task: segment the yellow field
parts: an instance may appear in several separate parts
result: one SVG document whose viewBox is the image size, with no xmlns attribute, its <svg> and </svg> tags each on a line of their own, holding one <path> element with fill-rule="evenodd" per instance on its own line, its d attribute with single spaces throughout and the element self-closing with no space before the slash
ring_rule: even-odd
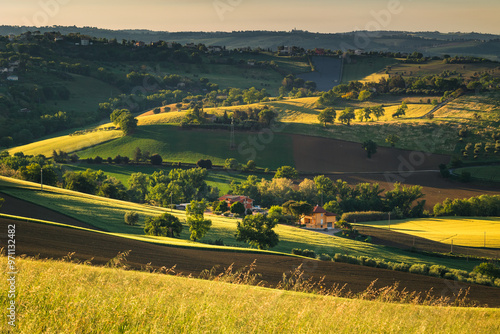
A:
<svg viewBox="0 0 500 334">
<path fill-rule="evenodd" d="M 383 78 L 388 79 L 389 77 L 389 75 L 384 73 L 374 73 L 372 74 L 367 76 L 361 80 L 358 80 L 363 83 L 372 82 L 378 82 Z"/>
<path fill-rule="evenodd" d="M 35 155 L 42 154 L 48 157 L 52 156 L 53 150 L 60 150 L 69 153 L 73 152 L 97 145 L 104 142 L 121 137 L 123 135 L 122 131 L 116 130 L 111 130 L 109 131 L 100 131 L 89 133 L 83 135 L 71 136 L 67 135 L 48 139 L 9 149 L 9 153 L 12 155 L 17 152 L 22 152 L 27 155 Z M 111 124 L 106 125 L 111 127 Z"/>
<path fill-rule="evenodd" d="M 163 124 L 176 123 L 180 123 L 182 119 L 185 115 L 186 111 L 174 111 L 170 112 L 138 117 L 138 126 L 147 125 Z"/>
<path fill-rule="evenodd" d="M 449 217 L 445 218 L 429 218 L 409 220 L 399 220 L 391 222 L 390 229 L 394 231 L 409 234 L 439 242 L 449 244 L 453 241 L 454 245 L 474 247 L 500 248 L 500 218 L 456 218 Z M 361 225 L 383 228 L 389 228 L 387 220 L 380 222 L 369 222 Z"/>
</svg>

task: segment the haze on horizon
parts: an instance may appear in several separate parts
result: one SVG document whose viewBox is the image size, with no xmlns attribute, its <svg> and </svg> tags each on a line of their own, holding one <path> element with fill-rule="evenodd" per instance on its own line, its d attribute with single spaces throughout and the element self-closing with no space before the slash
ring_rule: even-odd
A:
<svg viewBox="0 0 500 334">
<path fill-rule="evenodd" d="M 69 26 L 87 26 L 111 29 L 147 29 L 161 31 L 224 31 L 247 30 L 282 30 L 289 31 L 293 28 L 324 33 L 347 32 L 359 30 L 394 30 L 411 31 L 474 32 L 500 34 L 500 27 L 497 16 L 500 11 L 500 0 L 477 0 L 473 2 L 466 0 L 312 0 L 276 0 L 272 1 L 256 0 L 145 0 L 141 1 L 121 0 L 109 0 L 104 3 L 100 0 L 24 0 L 23 2 L 13 1 L 2 4 L 0 15 L 0 24 L 7 25 L 50 26 L 54 25 Z"/>
</svg>

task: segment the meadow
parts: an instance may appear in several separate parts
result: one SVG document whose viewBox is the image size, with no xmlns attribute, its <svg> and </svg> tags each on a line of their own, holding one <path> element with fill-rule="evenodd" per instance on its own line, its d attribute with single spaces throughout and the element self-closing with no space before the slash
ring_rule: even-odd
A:
<svg viewBox="0 0 500 334">
<path fill-rule="evenodd" d="M 189 233 L 186 223 L 179 239 L 144 236 L 143 231 L 145 217 L 155 216 L 169 211 L 183 221 L 186 219 L 184 211 L 166 209 L 100 197 L 47 186 L 42 193 L 36 184 L 0 177 L 0 190 L 8 195 L 43 206 L 118 236 L 151 242 L 180 245 L 188 247 L 205 247 L 201 244 L 189 241 Z M 286 225 L 279 225 L 275 230 L 280 236 L 280 243 L 270 250 L 277 252 L 291 254 L 293 248 L 308 249 L 313 250 L 318 254 L 326 253 L 332 255 L 339 253 L 349 255 L 379 258 L 394 262 L 437 264 L 457 269 L 471 271 L 479 262 L 435 257 L 372 244 L 364 242 L 335 237 L 322 233 L 309 231 Z M 212 222 L 212 229 L 200 242 L 213 241 L 221 238 L 226 245 L 242 248 L 248 248 L 248 244 L 235 241 L 236 225 L 237 219 L 211 215 L 206 215 Z M 131 210 L 138 212 L 140 216 L 140 224 L 136 226 L 129 226 L 124 223 L 124 213 Z"/>
<path fill-rule="evenodd" d="M 268 134 L 245 132 L 237 132 L 235 136 L 236 150 L 229 150 L 230 138 L 230 131 L 196 130 L 187 130 L 171 125 L 139 126 L 133 136 L 122 137 L 104 144 L 76 152 L 80 158 L 87 158 L 99 156 L 104 157 L 114 157 L 118 155 L 132 157 L 134 151 L 137 146 L 143 151 L 148 151 L 152 154 L 159 153 L 165 161 L 195 163 L 200 159 L 210 159 L 213 164 L 223 165 L 226 159 L 233 158 L 244 164 L 249 160 L 254 160 L 258 167 L 266 167 L 275 169 L 283 165 L 293 165 L 292 141 L 290 137 L 277 133 L 273 134 L 270 141 Z M 256 139 L 255 156 L 248 151 L 252 149 L 252 139 Z"/>
<path fill-rule="evenodd" d="M 365 57 L 355 56 L 344 61 L 344 66 L 342 78 L 342 83 L 346 84 L 353 80 L 366 81 L 371 77 L 377 81 L 383 76 L 382 72 L 387 66 L 391 66 L 399 61 L 393 58 L 373 57 Z"/>
<path fill-rule="evenodd" d="M 496 309 L 432 306 L 384 302 L 384 296 L 377 301 L 350 299 L 299 292 L 287 291 L 237 284 L 123 270 L 47 260 L 17 259 L 15 263 L 20 272 L 16 277 L 16 310 L 17 318 L 15 330 L 7 324 L 6 312 L 2 312 L 0 330 L 4 333 L 35 333 L 46 332 L 69 333 L 126 333 L 149 332 L 180 333 L 307 333 L 315 332 L 355 333 L 494 333 L 500 330 L 500 311 Z M 7 289 L 1 289 L 0 307 L 7 308 Z M 4 268 L 7 264 L 7 257 L 1 256 L 0 263 Z"/>
<path fill-rule="evenodd" d="M 444 218 L 433 218 L 394 220 L 390 221 L 390 229 L 394 231 L 409 234 L 443 243 L 462 246 L 475 247 L 500 248 L 500 218 L 496 217 L 483 218 L 475 217 L 471 218 L 465 217 L 446 217 Z M 380 228 L 389 228 L 389 221 L 374 222 L 362 223 L 358 225 L 377 227 Z"/>
<path fill-rule="evenodd" d="M 460 175 L 465 172 L 469 172 L 473 178 L 478 179 L 482 181 L 487 181 L 500 182 L 500 165 L 491 165 L 489 166 L 483 166 L 469 167 L 461 168 L 454 170 L 455 175 Z"/>
</svg>

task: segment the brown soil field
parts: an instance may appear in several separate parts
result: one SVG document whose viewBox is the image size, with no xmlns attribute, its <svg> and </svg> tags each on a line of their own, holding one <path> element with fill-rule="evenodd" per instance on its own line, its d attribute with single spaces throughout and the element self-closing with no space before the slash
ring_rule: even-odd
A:
<svg viewBox="0 0 500 334">
<path fill-rule="evenodd" d="M 111 236 L 93 232 L 29 222 L 0 219 L 1 232 L 0 239 L 2 245 L 6 244 L 8 224 L 16 224 L 16 256 L 23 254 L 45 258 L 61 258 L 74 251 L 74 259 L 91 260 L 93 264 L 102 265 L 122 251 L 131 250 L 127 264 L 134 269 L 139 269 L 149 263 L 155 268 L 164 266 L 168 268 L 175 266 L 176 273 L 199 275 L 202 270 L 218 266 L 220 271 L 234 263 L 235 268 L 242 268 L 249 265 L 256 259 L 256 267 L 255 271 L 268 286 L 272 286 L 281 281 L 283 275 L 301 265 L 307 277 L 319 278 L 325 276 L 325 286 L 348 284 L 346 288 L 354 292 L 364 291 L 369 284 L 377 278 L 376 287 L 389 286 L 399 281 L 400 288 L 405 288 L 410 291 L 426 292 L 432 288 L 432 294 L 436 296 L 452 296 L 460 289 L 470 288 L 470 299 L 491 307 L 500 307 L 500 289 L 477 285 L 468 284 L 425 276 L 362 266 L 331 262 L 311 260 L 301 258 L 275 255 L 230 252 L 171 247 L 153 244 Z"/>
<path fill-rule="evenodd" d="M 44 207 L 13 197 L 3 193 L 0 193 L 0 197 L 6 199 L 3 205 L 0 209 L 0 213 L 17 216 L 50 221 L 74 226 L 87 228 L 97 230 L 101 230 L 97 228 L 70 217 Z"/>
<path fill-rule="evenodd" d="M 449 163 L 450 157 L 445 155 L 434 154 L 383 147 L 379 147 L 370 160 L 365 151 L 361 149 L 361 144 L 352 142 L 318 137 L 299 135 L 291 135 L 293 139 L 293 143 L 294 159 L 297 170 L 304 172 L 326 173 L 341 172 L 362 172 L 367 173 L 393 171 L 404 173 L 408 171 L 437 170 L 440 163 Z"/>
<path fill-rule="evenodd" d="M 397 181 L 407 185 L 421 185 L 423 189 L 422 191 L 425 195 L 426 204 L 425 208 L 431 212 L 435 204 L 442 202 L 447 198 L 455 199 L 456 198 L 468 198 L 485 194 L 490 195 L 500 195 L 500 184 L 496 183 L 485 184 L 471 183 L 464 183 L 457 180 L 447 179 L 442 178 L 439 172 L 416 172 L 405 174 L 389 174 L 385 173 L 373 174 L 354 174 L 350 173 L 340 174 L 325 174 L 334 180 L 341 179 L 352 185 L 365 182 L 375 183 L 379 183 L 381 187 L 386 190 L 393 190 L 393 184 Z M 306 177 L 312 178 L 312 175 Z"/>
</svg>

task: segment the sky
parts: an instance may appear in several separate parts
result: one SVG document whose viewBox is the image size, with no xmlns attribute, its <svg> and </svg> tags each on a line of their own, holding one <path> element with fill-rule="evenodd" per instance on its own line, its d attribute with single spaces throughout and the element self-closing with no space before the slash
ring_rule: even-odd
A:
<svg viewBox="0 0 500 334">
<path fill-rule="evenodd" d="M 332 33 L 362 30 L 400 30 L 409 31 L 476 32 L 500 34 L 500 24 L 498 18 L 500 11 L 500 0 L 307 0 L 121 0 L 21 0 L 15 1 L 1 0 L 0 24 L 7 25 L 51 26 L 58 25 L 83 27 L 87 26 L 111 29 L 147 29 L 161 31 L 223 31 L 246 30 L 274 30 L 289 31 L 295 28 L 312 32 Z"/>
</svg>

